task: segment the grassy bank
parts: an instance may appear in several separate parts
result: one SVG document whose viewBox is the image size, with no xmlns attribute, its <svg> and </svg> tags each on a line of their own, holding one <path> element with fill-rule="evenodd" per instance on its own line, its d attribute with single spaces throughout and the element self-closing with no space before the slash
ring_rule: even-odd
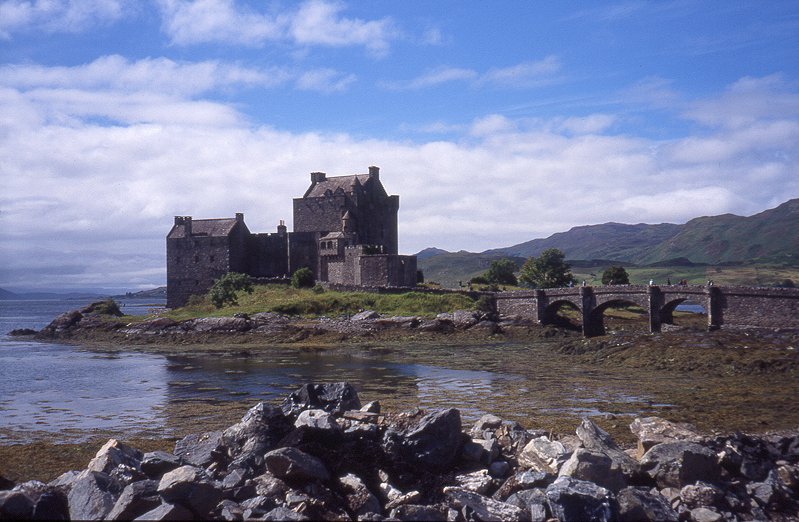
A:
<svg viewBox="0 0 799 522">
<path fill-rule="evenodd" d="M 252 314 L 262 312 L 271 312 L 308 317 L 351 315 L 363 310 L 373 310 L 381 314 L 397 316 L 418 316 L 431 317 L 443 312 L 449 312 L 460 309 L 473 309 L 475 303 L 471 298 L 458 294 L 433 294 L 418 292 L 410 292 L 398 294 L 382 294 L 361 292 L 315 291 L 311 289 L 299 289 L 283 285 L 256 285 L 252 294 L 238 292 L 238 305 L 215 308 L 207 298 L 194 298 L 189 305 L 167 312 L 164 316 L 177 320 L 183 320 L 201 317 L 231 316 L 237 313 Z"/>
</svg>

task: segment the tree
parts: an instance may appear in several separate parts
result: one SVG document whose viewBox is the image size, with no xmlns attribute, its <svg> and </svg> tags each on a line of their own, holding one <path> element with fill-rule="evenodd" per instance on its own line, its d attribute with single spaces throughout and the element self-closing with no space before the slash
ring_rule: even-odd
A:
<svg viewBox="0 0 799 522">
<path fill-rule="evenodd" d="M 630 284 L 629 280 L 629 276 L 623 266 L 611 266 L 604 271 L 602 275 L 601 281 L 603 285 L 617 285 Z"/>
<path fill-rule="evenodd" d="M 296 270 L 292 276 L 291 281 L 291 286 L 298 288 L 311 288 L 315 285 L 315 280 L 312 272 L 308 267 L 303 267 Z"/>
<path fill-rule="evenodd" d="M 514 262 L 506 258 L 492 261 L 492 262 L 488 270 L 484 275 L 489 284 L 504 285 L 517 285 L 517 279 L 514 273 L 518 268 Z"/>
<path fill-rule="evenodd" d="M 208 293 L 209 298 L 216 308 L 222 308 L 225 304 L 234 305 L 238 305 L 236 291 L 243 291 L 249 294 L 253 293 L 253 286 L 251 278 L 244 274 L 234 272 L 230 272 L 215 281 Z"/>
<path fill-rule="evenodd" d="M 566 286 L 574 282 L 574 278 L 570 270 L 570 265 L 565 262 L 565 254 L 560 250 L 553 247 L 542 252 L 538 258 L 530 257 L 524 264 L 521 269 L 519 280 L 526 285 L 535 288 L 553 288 Z"/>
</svg>

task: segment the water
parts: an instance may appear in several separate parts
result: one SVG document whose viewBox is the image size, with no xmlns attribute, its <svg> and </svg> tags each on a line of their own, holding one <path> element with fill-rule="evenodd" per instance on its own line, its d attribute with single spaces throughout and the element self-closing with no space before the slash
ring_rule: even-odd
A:
<svg viewBox="0 0 799 522">
<path fill-rule="evenodd" d="M 658 400 L 631 376 L 577 366 L 547 354 L 548 346 L 502 344 L 475 346 L 350 347 L 334 350 L 265 349 L 244 351 L 239 347 L 208 352 L 165 355 L 126 351 L 110 346 L 108 350 L 20 340 L 3 334 L 14 328 L 43 328 L 55 315 L 87 304 L 79 301 L 5 301 L 0 303 L 0 445 L 46 439 L 58 442 L 80 442 L 98 433 L 136 435 L 157 438 L 226 427 L 239 419 L 246 408 L 261 400 L 275 404 L 303 383 L 348 381 L 355 385 L 364 401 L 378 399 L 389 409 L 457 407 L 468 424 L 489 411 L 533 427 L 533 420 L 562 416 L 635 415 Z M 150 303 L 125 301 L 126 312 L 146 312 Z M 669 382 L 679 386 L 672 375 Z"/>
</svg>

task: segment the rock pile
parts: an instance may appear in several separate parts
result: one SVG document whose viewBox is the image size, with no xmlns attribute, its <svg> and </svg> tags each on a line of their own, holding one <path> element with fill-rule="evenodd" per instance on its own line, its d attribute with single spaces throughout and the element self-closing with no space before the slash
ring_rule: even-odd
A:
<svg viewBox="0 0 799 522">
<path fill-rule="evenodd" d="M 362 406 L 354 388 L 347 383 L 306 385 L 288 396 L 278 408 L 261 403 L 250 409 L 240 422 L 224 430 L 189 436 L 177 442 L 174 453 L 142 453 L 113 439 L 103 446 L 85 470 L 67 472 L 49 484 L 33 481 L 13 486 L 0 480 L 0 518 L 111 520 L 127 519 L 160 520 L 182 519 L 261 520 L 495 520 L 527 521 L 640 520 L 709 522 L 727 520 L 796 520 L 799 492 L 799 433 L 754 437 L 741 434 L 707 439 L 689 428 L 656 418 L 636 419 L 632 427 L 640 442 L 637 450 L 623 450 L 589 419 L 583 420 L 575 434 L 556 439 L 489 414 L 464 431 L 457 409 L 384 414 L 376 401 Z"/>
</svg>

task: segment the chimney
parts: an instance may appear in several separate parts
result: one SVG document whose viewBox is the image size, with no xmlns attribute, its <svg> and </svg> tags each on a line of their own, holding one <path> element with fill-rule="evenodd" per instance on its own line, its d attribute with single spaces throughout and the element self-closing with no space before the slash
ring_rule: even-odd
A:
<svg viewBox="0 0 799 522">
<path fill-rule="evenodd" d="M 312 183 L 321 182 L 325 181 L 326 179 L 326 173 L 322 172 L 312 172 L 311 175 L 311 179 Z"/>
<path fill-rule="evenodd" d="M 379 167 L 375 166 L 370 166 L 369 169 L 369 177 L 375 179 L 375 180 L 379 180 Z"/>
<path fill-rule="evenodd" d="M 181 216 L 183 217 L 175 216 L 175 224 L 182 224 L 184 227 L 184 237 L 190 237 L 192 234 L 192 216 Z"/>
<path fill-rule="evenodd" d="M 244 214 L 242 213 L 236 213 L 235 216 L 236 221 L 239 222 L 243 222 L 244 220 Z"/>
<path fill-rule="evenodd" d="M 277 228 L 277 233 L 281 236 L 285 236 L 287 233 L 287 228 L 284 220 L 280 220 L 279 224 Z"/>
</svg>

